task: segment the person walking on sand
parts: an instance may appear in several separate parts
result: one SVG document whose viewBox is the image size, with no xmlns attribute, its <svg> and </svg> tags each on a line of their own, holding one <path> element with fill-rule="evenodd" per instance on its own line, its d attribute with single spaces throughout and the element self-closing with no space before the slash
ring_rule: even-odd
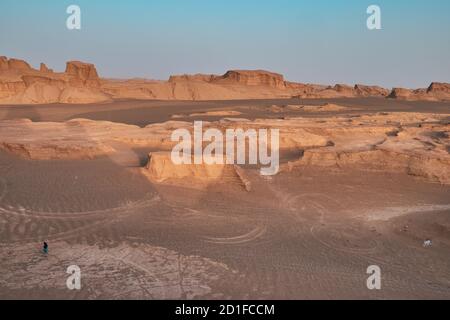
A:
<svg viewBox="0 0 450 320">
<path fill-rule="evenodd" d="M 43 246 L 43 250 L 44 254 L 48 254 L 48 246 L 47 242 L 44 242 Z"/>
</svg>

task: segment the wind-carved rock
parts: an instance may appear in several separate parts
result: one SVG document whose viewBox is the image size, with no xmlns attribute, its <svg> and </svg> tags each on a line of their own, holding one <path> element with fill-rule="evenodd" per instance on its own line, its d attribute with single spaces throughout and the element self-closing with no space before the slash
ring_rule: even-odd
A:
<svg viewBox="0 0 450 320">
<path fill-rule="evenodd" d="M 78 61 L 69 61 L 66 65 L 65 73 L 69 79 L 69 83 L 74 86 L 80 87 L 84 87 L 99 88 L 100 86 L 100 79 L 98 75 L 97 71 L 94 65 L 89 63 L 86 63 Z"/>
</svg>

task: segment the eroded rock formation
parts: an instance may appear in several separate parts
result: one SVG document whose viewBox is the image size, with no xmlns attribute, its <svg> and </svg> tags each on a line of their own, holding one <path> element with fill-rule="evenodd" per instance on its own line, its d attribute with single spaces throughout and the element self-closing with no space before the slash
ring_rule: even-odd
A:
<svg viewBox="0 0 450 320">
<path fill-rule="evenodd" d="M 389 95 L 389 98 L 405 100 L 413 100 L 436 101 L 450 101 L 450 84 L 444 83 L 433 82 L 428 88 L 424 89 L 416 89 L 416 90 L 401 88 L 394 88 Z"/>
<path fill-rule="evenodd" d="M 151 152 L 148 157 L 148 162 L 144 173 L 152 180 L 159 183 L 179 184 L 194 185 L 206 185 L 212 183 L 240 184 L 246 191 L 251 192 L 251 182 L 247 177 L 244 169 L 236 165 L 220 164 L 206 164 L 205 162 L 201 164 L 174 164 L 171 158 L 171 152 Z"/>
<path fill-rule="evenodd" d="M 105 102 L 110 100 L 110 97 L 103 93 L 100 89 L 100 80 L 93 65 L 80 62 L 68 62 L 66 72 L 62 73 L 55 73 L 46 66 L 45 64 L 41 63 L 39 70 L 34 69 L 25 61 L 0 57 L 0 104 L 28 104 L 51 103 L 84 103 Z"/>
<path fill-rule="evenodd" d="M 68 61 L 65 72 L 54 72 L 42 63 L 39 70 L 33 68 L 26 62 L 22 60 L 0 57 L 0 104 L 57 103 L 89 103 L 106 102 L 112 99 L 147 99 L 170 100 L 215 100 L 248 99 L 303 98 L 343 98 L 366 97 L 387 97 L 396 99 L 442 101 L 450 100 L 450 84 L 442 83 L 432 83 L 429 88 L 414 90 L 395 88 L 390 92 L 386 89 L 376 86 L 370 86 L 358 84 L 353 87 L 345 84 L 337 84 L 333 86 L 327 86 L 289 82 L 280 74 L 262 70 L 231 70 L 222 75 L 201 74 L 191 75 L 172 75 L 168 81 L 161 81 L 140 79 L 124 80 L 101 79 L 94 65 L 78 61 Z M 30 76 L 34 79 L 30 85 Z"/>
<path fill-rule="evenodd" d="M 365 170 L 378 170 L 388 172 L 401 172 L 444 184 L 450 184 L 450 129 L 447 116 L 434 114 L 398 113 L 353 116 L 334 116 L 315 118 L 261 119 L 253 121 L 245 120 L 204 122 L 204 130 L 210 127 L 216 128 L 224 132 L 228 129 L 248 129 L 275 128 L 280 130 L 280 151 L 298 155 L 298 159 L 292 159 L 282 164 L 282 171 L 306 168 L 311 166 Z M 192 132 L 192 122 L 173 121 L 149 125 L 143 128 L 135 126 L 101 121 L 77 119 L 61 123 L 36 123 L 29 120 L 0 121 L 0 148 L 30 159 L 90 159 L 97 156 L 112 155 L 122 152 L 135 153 L 131 150 L 136 147 L 147 147 L 161 152 L 153 152 L 147 169 L 155 180 L 178 179 L 189 177 L 210 180 L 239 175 L 232 166 L 220 165 L 209 167 L 190 165 L 174 166 L 170 160 L 170 151 L 176 143 L 170 139 L 173 130 L 183 128 Z M 241 183 L 245 185 L 241 176 Z"/>
</svg>

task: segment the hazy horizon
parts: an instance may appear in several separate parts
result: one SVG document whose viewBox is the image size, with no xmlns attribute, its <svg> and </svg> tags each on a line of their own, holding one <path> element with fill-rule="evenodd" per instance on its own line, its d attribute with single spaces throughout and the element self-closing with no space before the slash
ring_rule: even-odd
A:
<svg viewBox="0 0 450 320">
<path fill-rule="evenodd" d="M 64 71 L 66 61 L 79 60 L 95 64 L 100 75 L 106 78 L 141 78 L 165 80 L 172 74 L 193 74 L 198 73 L 221 74 L 231 69 L 262 69 L 283 74 L 288 81 L 323 84 L 345 83 L 350 84 L 360 83 L 390 87 L 426 87 L 433 81 L 450 82 L 450 39 L 448 33 L 450 29 L 450 2 L 445 0 L 389 1 L 385 0 L 311 1 L 236 1 L 177 0 L 163 1 L 117 1 L 112 3 L 102 0 L 58 1 L 54 0 L 32 1 L 2 0 L 0 4 L 0 55 L 26 60 L 36 68 L 41 61 L 56 71 Z M 366 27 L 367 7 L 372 4 L 380 5 L 382 12 L 382 30 L 369 31 Z M 67 17 L 66 8 L 73 3 L 81 7 L 82 30 L 68 30 L 65 24 Z"/>
</svg>

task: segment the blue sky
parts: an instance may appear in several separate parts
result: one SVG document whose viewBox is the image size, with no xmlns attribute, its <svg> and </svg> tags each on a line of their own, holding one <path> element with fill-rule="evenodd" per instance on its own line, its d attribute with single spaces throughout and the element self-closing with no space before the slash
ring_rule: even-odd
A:
<svg viewBox="0 0 450 320">
<path fill-rule="evenodd" d="M 101 76 L 118 78 L 137 77 L 167 79 L 170 74 L 191 73 L 223 73 L 229 69 L 265 69 L 282 73 L 288 80 L 315 83 L 366 83 L 387 86 L 423 87 L 434 81 L 450 82 L 450 1 L 446 0 L 252 0 L 132 0 L 125 1 L 86 0 L 0 0 L 0 55 L 25 59 L 37 67 L 41 61 L 56 70 L 63 71 L 66 61 L 75 59 L 95 63 Z M 72 32 L 66 28 L 66 8 L 72 4 L 80 5 L 82 14 L 82 30 Z M 366 8 L 372 4 L 380 5 L 382 12 L 382 30 L 370 31 L 366 28 Z"/>
</svg>

